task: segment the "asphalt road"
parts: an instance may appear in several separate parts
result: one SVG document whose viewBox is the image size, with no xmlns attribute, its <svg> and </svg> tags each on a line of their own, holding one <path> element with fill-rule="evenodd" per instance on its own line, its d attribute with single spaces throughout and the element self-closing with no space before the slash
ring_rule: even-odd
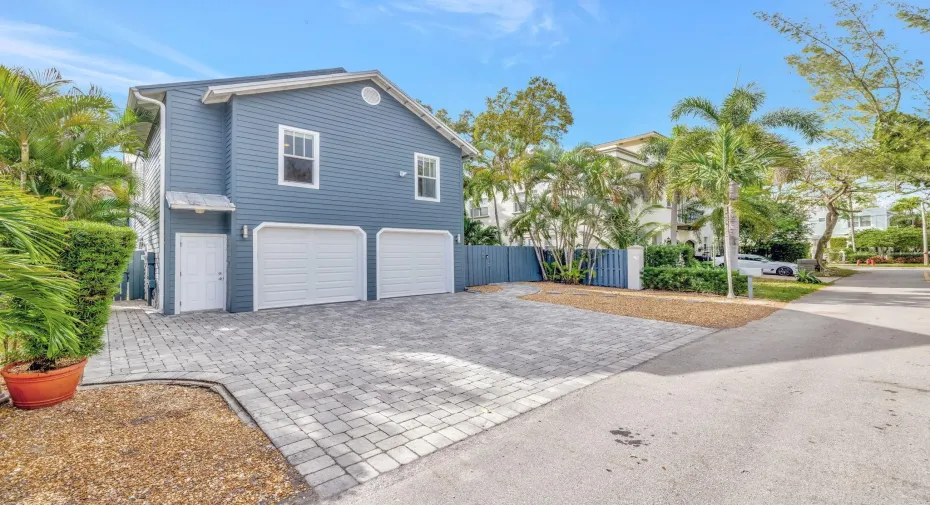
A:
<svg viewBox="0 0 930 505">
<path fill-rule="evenodd" d="M 338 500 L 341 504 L 554 504 L 896 504 L 930 504 L 930 285 L 921 270 L 883 270 L 859 273 L 746 327 L 723 331 L 655 359 L 635 369 L 565 397 L 350 491 Z"/>
</svg>

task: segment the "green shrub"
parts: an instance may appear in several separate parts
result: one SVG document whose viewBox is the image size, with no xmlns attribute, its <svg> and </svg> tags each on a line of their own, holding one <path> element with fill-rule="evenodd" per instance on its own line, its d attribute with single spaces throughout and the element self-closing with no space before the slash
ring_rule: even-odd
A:
<svg viewBox="0 0 930 505">
<path fill-rule="evenodd" d="M 694 266 L 697 264 L 692 247 L 686 244 L 665 244 L 661 245 L 651 245 L 645 248 L 645 267 L 677 267 Z"/>
<path fill-rule="evenodd" d="M 699 267 L 691 268 L 661 267 L 645 267 L 643 271 L 642 279 L 644 288 L 651 289 L 673 291 L 711 293 L 725 295 L 727 291 L 727 279 L 726 270 L 721 268 L 712 269 Z M 748 287 L 747 277 L 733 272 L 734 291 L 737 295 L 747 293 Z"/>
<path fill-rule="evenodd" d="M 852 253 L 848 253 L 846 256 L 846 263 L 856 263 L 856 261 L 865 261 L 874 256 L 874 253 L 864 252 L 856 252 Z"/>
<path fill-rule="evenodd" d="M 807 284 L 820 284 L 823 282 L 815 276 L 804 268 L 799 268 L 796 274 L 796 277 L 799 282 Z"/>
<path fill-rule="evenodd" d="M 830 249 L 840 250 L 846 248 L 848 240 L 846 237 L 831 237 L 828 247 Z"/>
<path fill-rule="evenodd" d="M 102 334 L 107 322 L 111 303 L 119 288 L 119 283 L 131 257 L 135 244 L 135 234 L 130 228 L 113 226 L 101 223 L 76 221 L 66 223 L 67 245 L 61 256 L 60 262 L 62 269 L 70 273 L 78 283 L 77 297 L 72 315 L 80 322 L 78 329 L 81 356 L 90 356 L 100 351 L 103 346 Z"/>
</svg>

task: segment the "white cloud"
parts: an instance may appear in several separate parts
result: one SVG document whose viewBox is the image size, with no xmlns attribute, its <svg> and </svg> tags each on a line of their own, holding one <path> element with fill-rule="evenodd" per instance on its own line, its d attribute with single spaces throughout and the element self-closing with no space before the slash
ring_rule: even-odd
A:
<svg viewBox="0 0 930 505">
<path fill-rule="evenodd" d="M 599 0 L 577 0 L 579 6 L 584 10 L 590 15 L 596 19 L 600 19 L 600 8 L 601 8 Z"/>
<path fill-rule="evenodd" d="M 498 27 L 505 32 L 509 33 L 519 30 L 532 16 L 539 6 L 535 0 L 424 0 L 427 5 L 446 12 L 484 16 L 490 17 Z"/>
<path fill-rule="evenodd" d="M 225 77 L 224 74 L 192 58 L 187 56 L 172 48 L 142 35 L 137 31 L 128 30 L 121 27 L 115 27 L 114 32 L 120 34 L 121 39 L 138 48 L 149 53 L 182 66 L 204 77 L 215 78 Z"/>
<path fill-rule="evenodd" d="M 6 64 L 35 69 L 50 67 L 58 68 L 66 78 L 83 87 L 92 83 L 108 91 L 123 93 L 130 87 L 134 85 L 177 81 L 186 79 L 159 70 L 106 56 L 89 53 L 78 49 L 82 41 L 76 34 L 60 31 L 50 27 L 0 19 L 0 54 Z"/>
</svg>

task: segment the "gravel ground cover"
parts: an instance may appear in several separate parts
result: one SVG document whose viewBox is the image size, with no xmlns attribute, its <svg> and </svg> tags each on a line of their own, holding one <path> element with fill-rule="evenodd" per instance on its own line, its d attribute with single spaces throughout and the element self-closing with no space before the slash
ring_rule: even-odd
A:
<svg viewBox="0 0 930 505">
<path fill-rule="evenodd" d="M 257 504 L 290 503 L 310 496 L 311 491 L 259 429 L 244 425 L 218 395 L 204 388 L 157 385 L 111 387 L 79 391 L 73 399 L 53 407 L 31 411 L 14 409 L 8 404 L 0 407 L 0 495 L 4 504 L 126 504 L 130 503 L 175 504 Z"/>
<path fill-rule="evenodd" d="M 477 292 L 485 294 L 490 293 L 498 292 L 502 291 L 503 287 L 496 285 L 482 285 L 480 286 L 472 286 L 465 289 L 470 292 Z"/>
<path fill-rule="evenodd" d="M 673 293 L 649 290 L 637 291 L 609 288 L 578 286 L 542 282 L 531 284 L 542 291 L 535 294 L 525 295 L 521 299 L 572 306 L 578 308 L 611 314 L 702 326 L 712 328 L 733 328 L 743 326 L 752 321 L 764 318 L 785 305 L 767 300 L 749 300 L 743 299 L 731 300 L 715 295 L 687 293 Z"/>
</svg>

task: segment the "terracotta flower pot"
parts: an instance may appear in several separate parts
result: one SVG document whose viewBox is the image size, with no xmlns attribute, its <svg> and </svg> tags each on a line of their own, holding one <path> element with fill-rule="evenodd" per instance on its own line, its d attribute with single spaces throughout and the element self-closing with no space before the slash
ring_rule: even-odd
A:
<svg viewBox="0 0 930 505">
<path fill-rule="evenodd" d="M 21 363 L 12 363 L 0 369 L 0 373 L 5 381 L 14 406 L 23 409 L 37 409 L 55 405 L 73 397 L 77 387 L 81 380 L 87 360 L 86 358 L 78 363 L 67 367 L 43 373 L 37 372 L 13 373 L 8 370 Z"/>
</svg>

